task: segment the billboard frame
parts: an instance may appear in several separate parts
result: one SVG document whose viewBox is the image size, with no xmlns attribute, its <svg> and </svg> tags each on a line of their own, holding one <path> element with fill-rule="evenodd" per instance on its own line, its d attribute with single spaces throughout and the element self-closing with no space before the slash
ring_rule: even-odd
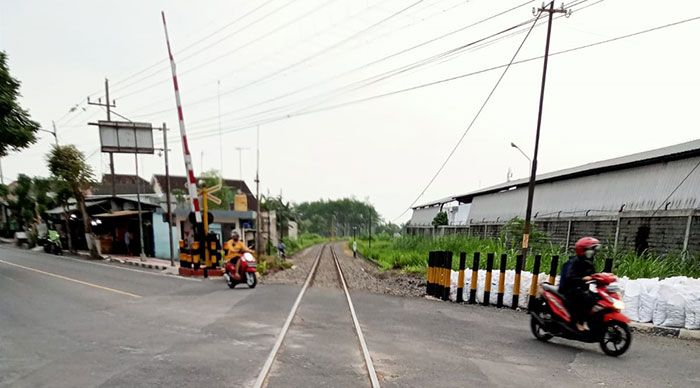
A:
<svg viewBox="0 0 700 388">
<path fill-rule="evenodd" d="M 155 150 L 153 138 L 153 128 L 151 123 L 137 122 L 109 121 L 101 120 L 96 123 L 99 129 L 101 152 L 110 153 L 143 154 L 154 154 Z"/>
</svg>

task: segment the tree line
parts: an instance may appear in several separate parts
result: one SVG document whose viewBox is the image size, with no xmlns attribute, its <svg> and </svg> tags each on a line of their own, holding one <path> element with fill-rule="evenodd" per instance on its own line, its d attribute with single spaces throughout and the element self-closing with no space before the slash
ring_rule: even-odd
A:
<svg viewBox="0 0 700 388">
<path fill-rule="evenodd" d="M 297 222 L 300 232 L 325 236 L 350 237 L 354 236 L 365 237 L 369 235 L 371 229 L 371 234 L 378 234 L 387 233 L 392 234 L 400 232 L 400 226 L 385 221 L 371 203 L 353 198 L 329 199 L 323 199 L 298 203 L 285 202 L 279 195 L 278 197 L 264 197 L 261 204 L 264 210 L 274 210 L 283 229 L 285 229 L 289 221 Z"/>
</svg>

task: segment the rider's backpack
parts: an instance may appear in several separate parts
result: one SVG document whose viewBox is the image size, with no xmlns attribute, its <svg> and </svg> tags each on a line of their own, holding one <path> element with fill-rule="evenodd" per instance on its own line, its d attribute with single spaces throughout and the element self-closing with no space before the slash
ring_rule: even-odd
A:
<svg viewBox="0 0 700 388">
<path fill-rule="evenodd" d="M 568 271 L 571 265 L 572 259 L 573 258 L 569 258 L 562 266 L 560 274 L 560 278 L 559 287 L 558 289 L 561 293 L 561 291 L 565 290 L 565 285 L 567 281 L 567 277 Z"/>
</svg>

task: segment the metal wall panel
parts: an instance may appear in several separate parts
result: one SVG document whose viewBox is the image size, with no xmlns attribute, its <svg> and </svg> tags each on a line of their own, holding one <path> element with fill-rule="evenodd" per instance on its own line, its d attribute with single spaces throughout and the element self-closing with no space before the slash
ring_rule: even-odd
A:
<svg viewBox="0 0 700 388">
<path fill-rule="evenodd" d="M 603 173 L 595 175 L 541 184 L 536 185 L 533 207 L 533 216 L 544 217 L 555 217 L 561 212 L 562 217 L 608 214 L 616 214 L 622 207 L 624 211 L 666 209 L 693 209 L 700 208 L 700 168 L 696 169 L 668 200 L 668 207 L 664 201 L 700 160 L 700 156 L 687 159 Z M 471 223 L 477 222 L 503 222 L 516 217 L 524 218 L 527 198 L 527 187 L 507 191 L 477 196 L 473 199 L 469 217 Z"/>
<path fill-rule="evenodd" d="M 440 206 L 435 206 L 433 207 L 423 208 L 417 209 L 413 209 L 413 213 L 410 221 L 410 225 L 419 226 L 424 225 L 431 225 L 433 220 L 440 210 Z"/>
</svg>

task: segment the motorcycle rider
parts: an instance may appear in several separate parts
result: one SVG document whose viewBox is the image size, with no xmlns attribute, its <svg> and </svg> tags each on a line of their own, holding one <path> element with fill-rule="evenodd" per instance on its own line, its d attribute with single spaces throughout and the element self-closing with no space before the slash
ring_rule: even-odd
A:
<svg viewBox="0 0 700 388">
<path fill-rule="evenodd" d="M 240 276 L 239 272 L 240 268 L 240 260 L 244 253 L 253 253 L 240 239 L 239 233 L 235 229 L 231 234 L 231 238 L 225 244 L 224 248 L 227 252 L 226 259 L 230 259 L 230 262 L 235 265 L 235 271 L 232 275 L 235 280 L 240 280 Z"/>
<path fill-rule="evenodd" d="M 594 265 L 594 258 L 601 246 L 600 241 L 592 237 L 583 237 L 576 242 L 575 247 L 575 256 L 572 256 L 562 268 L 562 275 L 560 280 L 559 291 L 566 299 L 572 317 L 572 321 L 576 323 L 577 330 L 582 331 L 587 330 L 585 323 L 586 317 L 596 303 L 596 296 L 589 291 L 589 286 L 585 283 L 591 280 L 591 275 L 597 272 Z"/>
</svg>

